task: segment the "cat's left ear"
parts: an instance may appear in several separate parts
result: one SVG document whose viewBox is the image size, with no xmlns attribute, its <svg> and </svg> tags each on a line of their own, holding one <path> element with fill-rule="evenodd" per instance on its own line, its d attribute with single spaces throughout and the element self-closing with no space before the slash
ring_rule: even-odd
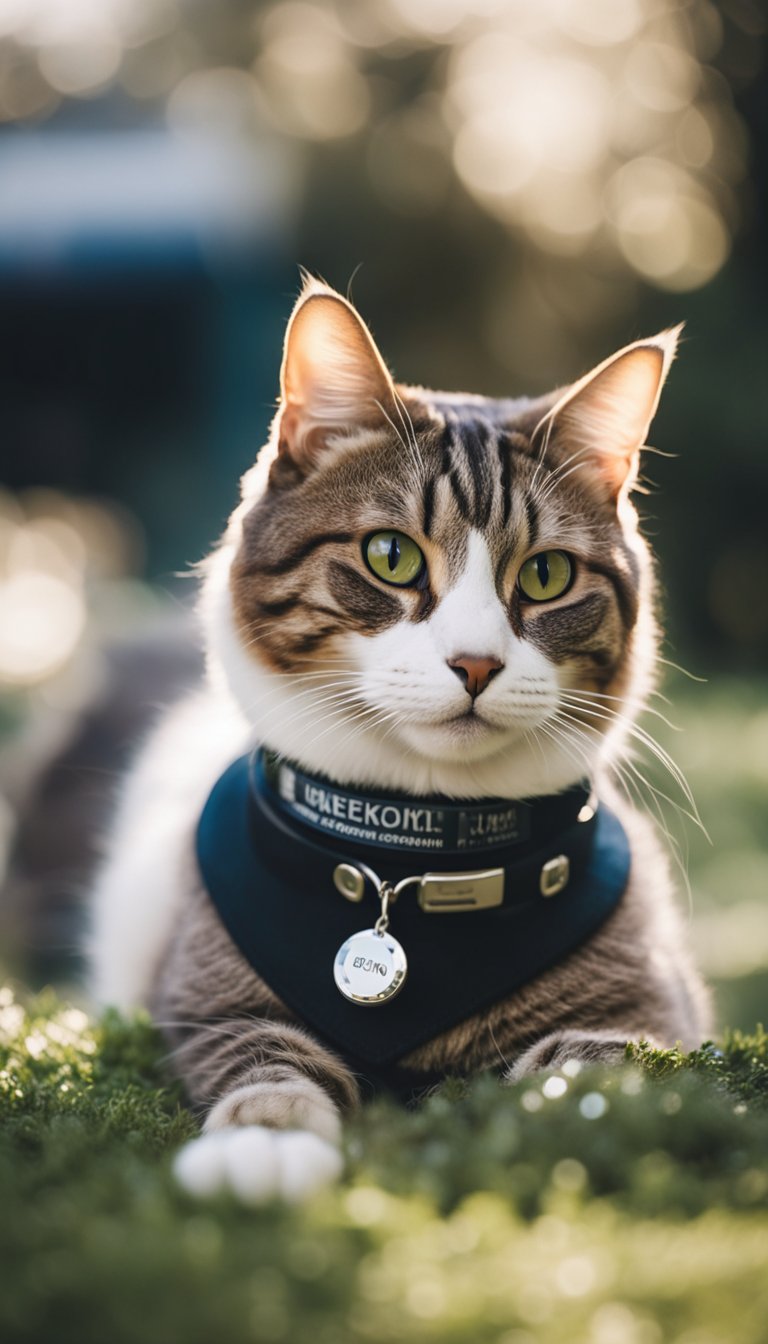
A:
<svg viewBox="0 0 768 1344">
<path fill-rule="evenodd" d="M 281 401 L 277 419 L 278 448 L 303 472 L 315 465 L 334 437 L 381 424 L 394 415 L 395 395 L 392 379 L 370 333 L 351 303 L 331 288 L 309 278 L 295 306 L 287 328 L 281 372 Z"/>
<path fill-rule="evenodd" d="M 539 441 L 542 434 L 557 441 L 570 457 L 579 458 L 596 469 L 599 478 L 611 497 L 616 498 L 624 487 L 631 488 L 636 476 L 640 450 L 643 446 L 670 366 L 674 357 L 682 328 L 681 324 L 649 339 L 635 342 L 616 353 L 568 389 L 538 425 L 535 437 Z"/>
</svg>

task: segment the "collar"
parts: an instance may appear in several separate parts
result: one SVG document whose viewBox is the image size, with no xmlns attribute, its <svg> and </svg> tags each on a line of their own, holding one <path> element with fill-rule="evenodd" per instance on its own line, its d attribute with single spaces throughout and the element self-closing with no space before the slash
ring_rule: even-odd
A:
<svg viewBox="0 0 768 1344">
<path fill-rule="evenodd" d="M 308 772 L 261 749 L 250 764 L 250 787 L 254 812 L 268 816 L 273 828 L 301 839 L 298 847 L 286 847 L 283 862 L 285 873 L 303 879 L 306 859 L 313 854 L 321 870 L 332 862 L 334 886 L 348 901 L 362 902 L 366 894 L 381 895 L 381 890 L 413 887 L 419 908 L 431 913 L 469 912 L 504 905 L 521 906 L 538 897 L 555 895 L 583 870 L 593 841 L 597 805 L 586 782 L 557 795 L 523 800 L 498 799 L 458 800 L 436 795 L 420 797 L 350 789 Z"/>
<path fill-rule="evenodd" d="M 313 775 L 267 751 L 258 753 L 253 779 L 256 791 L 266 784 L 278 809 L 329 840 L 360 849 L 368 848 L 419 856 L 479 854 L 504 848 L 522 854 L 526 846 L 532 849 L 576 821 L 591 796 L 589 786 L 583 782 L 555 796 L 517 800 L 504 799 L 458 800 L 440 796 L 400 795 L 384 791 L 374 792 L 342 786 L 321 775 Z"/>
<path fill-rule="evenodd" d="M 348 790 L 261 754 L 236 760 L 218 780 L 203 809 L 195 838 L 199 867 L 213 905 L 238 950 L 292 1012 L 308 1024 L 358 1072 L 393 1065 L 422 1044 L 521 987 L 574 950 L 602 925 L 619 903 L 629 875 L 629 842 L 619 820 L 604 806 L 592 807 L 585 784 L 550 799 L 462 801 L 369 794 Z M 370 1010 L 341 996 L 334 981 L 334 959 L 340 944 L 378 916 L 377 886 L 404 887 L 391 911 L 392 931 L 407 949 L 409 977 L 397 997 Z M 353 894 L 338 880 L 340 866 L 364 875 Z"/>
</svg>

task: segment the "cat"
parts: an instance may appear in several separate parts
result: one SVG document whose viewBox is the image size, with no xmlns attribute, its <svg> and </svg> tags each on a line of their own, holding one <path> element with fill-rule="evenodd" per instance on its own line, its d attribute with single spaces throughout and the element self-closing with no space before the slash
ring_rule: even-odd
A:
<svg viewBox="0 0 768 1344">
<path fill-rule="evenodd" d="M 628 839 L 629 877 L 594 930 L 511 991 L 436 1032 L 396 1060 L 402 1079 L 499 1069 L 509 1081 L 571 1061 L 620 1059 L 631 1039 L 694 1047 L 710 1027 L 708 995 L 688 952 L 663 849 L 649 820 L 629 806 L 610 783 L 631 726 L 653 686 L 658 641 L 653 563 L 629 495 L 637 482 L 640 453 L 677 345 L 680 328 L 628 345 L 571 386 L 539 399 L 499 400 L 395 384 L 363 320 L 349 301 L 318 280 L 307 279 L 286 329 L 278 412 L 220 545 L 205 563 L 200 607 L 207 645 L 207 684 L 163 718 L 128 776 L 92 901 L 92 985 L 99 1000 L 125 1009 L 147 1005 L 167 1038 L 190 1100 L 204 1113 L 204 1132 L 179 1154 L 175 1168 L 182 1185 L 202 1195 L 226 1187 L 251 1203 L 275 1195 L 298 1200 L 339 1174 L 342 1117 L 360 1102 L 361 1080 L 340 1049 L 307 1026 L 245 956 L 203 882 L 194 840 L 198 821 L 221 774 L 260 745 L 291 766 L 282 807 L 295 810 L 282 852 L 287 867 L 305 842 L 292 791 L 296 777 L 325 781 L 339 817 L 374 795 L 411 800 L 475 800 L 481 823 L 520 824 L 519 800 L 540 799 L 543 816 L 589 781 Z M 498 928 L 475 912 L 422 920 L 436 944 L 460 926 L 479 948 L 471 970 L 458 949 L 453 980 L 438 989 L 443 999 L 473 975 L 482 982 L 484 957 L 503 967 Z M 339 918 L 344 898 L 310 861 L 300 887 L 319 920 Z M 384 1031 L 395 1005 L 348 1009 L 360 1031 Z M 330 985 L 331 969 L 317 945 L 297 952 L 296 975 L 318 962 Z M 406 891 L 383 922 L 420 918 Z M 556 937 L 569 907 L 549 902 L 547 935 Z M 513 823 L 493 816 L 483 800 L 507 800 Z M 592 823 L 596 799 L 583 795 L 577 820 Z M 567 880 L 567 857 L 555 859 L 554 886 Z M 226 877 L 228 854 L 216 858 Z"/>
</svg>

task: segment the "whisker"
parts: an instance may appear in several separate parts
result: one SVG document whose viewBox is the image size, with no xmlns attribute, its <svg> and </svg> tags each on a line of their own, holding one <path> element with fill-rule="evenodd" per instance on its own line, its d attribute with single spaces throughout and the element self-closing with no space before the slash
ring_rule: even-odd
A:
<svg viewBox="0 0 768 1344">
<path fill-rule="evenodd" d="M 326 697 L 306 706 L 299 707 L 287 720 L 281 720 L 279 729 L 283 731 L 308 715 L 312 716 L 314 723 L 322 723 L 333 717 L 347 719 L 347 712 L 350 706 L 359 704 L 360 697 L 355 691 L 330 697 Z M 317 709 L 325 705 L 331 706 L 325 713 L 317 718 Z"/>
<path fill-rule="evenodd" d="M 376 400 L 376 404 L 398 440 L 409 455 L 414 474 L 414 483 L 419 490 L 423 481 L 423 475 L 422 464 L 417 455 L 414 444 L 404 438 L 402 433 L 394 423 L 381 402 Z"/>
<path fill-rule="evenodd" d="M 574 461 L 589 450 L 583 449 L 568 458 L 548 479 L 544 490 L 537 495 L 538 504 L 543 504 L 547 502 L 558 486 L 574 472 L 590 465 L 588 461 Z"/>
<path fill-rule="evenodd" d="M 608 762 L 610 770 L 615 774 L 631 803 L 642 807 L 647 798 L 658 818 L 661 831 L 671 848 L 688 896 L 689 911 L 692 908 L 692 894 L 686 865 L 678 841 L 669 828 L 659 801 L 661 799 L 670 804 L 678 816 L 684 816 L 699 826 L 707 834 L 697 817 L 647 779 L 629 754 L 625 752 L 621 758 L 613 758 Z M 573 720 L 568 717 L 567 721 L 582 737 L 587 732 L 599 734 L 600 730 L 593 725 L 580 722 L 576 730 Z M 645 796 L 640 791 L 640 785 L 648 792 Z M 627 774 L 627 769 L 635 778 L 634 782 Z"/>
<path fill-rule="evenodd" d="M 565 690 L 560 692 L 561 696 L 575 703 L 591 703 L 595 698 L 601 701 L 613 701 L 639 710 L 640 712 L 650 714 L 659 719 L 674 732 L 684 731 L 681 727 L 672 723 L 662 712 L 646 705 L 643 700 L 617 696 L 613 696 L 598 692 Z M 602 706 L 610 711 L 610 705 Z"/>
<path fill-rule="evenodd" d="M 345 716 L 344 722 L 345 726 L 349 726 L 356 733 L 362 732 L 362 726 L 375 728 L 375 724 L 361 724 L 365 719 L 379 712 L 373 707 L 365 706 L 352 715 Z M 305 750 L 309 750 L 314 746 L 334 728 L 333 723 L 319 734 L 315 734 L 305 745 Z M 340 747 L 347 738 L 340 743 L 336 745 Z M 349 732 L 347 737 L 353 734 Z"/>
<path fill-rule="evenodd" d="M 670 755 L 656 740 L 651 734 L 637 724 L 616 713 L 606 706 L 595 707 L 582 704 L 571 706 L 583 713 L 621 727 L 633 738 L 648 749 L 651 753 L 668 772 L 683 794 L 691 809 L 691 818 L 709 840 L 708 834 L 701 819 L 691 788 L 682 770 Z"/>
<path fill-rule="evenodd" d="M 694 674 L 679 664 L 662 656 L 657 654 L 656 661 L 675 670 L 698 684 L 708 684 L 708 679 Z"/>
</svg>

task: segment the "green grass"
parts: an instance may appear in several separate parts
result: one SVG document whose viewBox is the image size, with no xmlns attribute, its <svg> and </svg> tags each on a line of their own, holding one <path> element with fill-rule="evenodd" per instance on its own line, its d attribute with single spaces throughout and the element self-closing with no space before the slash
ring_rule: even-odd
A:
<svg viewBox="0 0 768 1344">
<path fill-rule="evenodd" d="M 622 1069 L 558 1073 L 503 1090 L 494 1077 L 479 1078 L 468 1090 L 447 1087 L 411 1114 L 378 1103 L 349 1128 L 346 1179 L 306 1209 L 243 1209 L 227 1198 L 199 1204 L 175 1188 L 170 1172 L 171 1155 L 196 1127 L 162 1069 L 162 1047 L 147 1021 L 95 1023 L 49 994 L 21 1007 L 7 991 L 0 999 L 0 1333 L 3 1344 L 270 1344 L 737 1344 L 768 1342 L 768 1041 L 763 1033 L 732 1034 L 690 1056 L 640 1049 Z M 768 716 L 765 683 L 721 679 L 711 686 L 673 685 L 671 716 L 685 731 L 674 734 L 655 719 L 648 721 L 686 771 L 713 844 L 667 806 L 664 813 L 684 853 L 691 879 L 693 933 L 700 961 L 716 985 L 719 1021 L 747 1027 L 768 1014 L 768 948 L 763 897 L 768 877 L 765 820 L 768 798 Z M 655 774 L 657 785 L 681 801 L 667 776 Z"/>
<path fill-rule="evenodd" d="M 692 790 L 705 830 L 699 829 L 672 804 L 687 810 L 685 796 L 667 771 L 649 764 L 649 753 L 642 748 L 637 755 L 641 770 L 668 798 L 655 798 L 648 788 L 637 788 L 637 802 L 653 817 L 660 813 L 680 858 L 672 867 L 684 910 L 688 901 L 692 940 L 699 965 L 714 988 L 717 1022 L 749 1030 L 756 1020 L 768 1019 L 768 923 L 765 916 L 765 894 L 768 889 L 768 847 L 766 825 L 768 810 L 768 680 L 732 678 L 720 675 L 709 684 L 695 684 L 680 676 L 669 676 L 664 687 L 671 704 L 652 701 L 675 725 L 676 731 L 651 714 L 642 719 L 645 730 L 656 736 L 682 769 Z M 687 873 L 691 892 L 688 898 L 680 867 Z"/>
<path fill-rule="evenodd" d="M 445 1089 L 410 1114 L 382 1102 L 371 1108 L 349 1129 L 347 1173 L 343 1184 L 302 1209 L 244 1209 L 226 1197 L 200 1204 L 174 1188 L 169 1157 L 196 1126 L 162 1071 L 162 1047 L 146 1020 L 126 1024 L 113 1015 L 96 1024 L 48 994 L 22 1008 L 7 989 L 0 997 L 0 1265 L 0 1339 L 81 1344 L 244 1344 L 249 1341 L 501 1344 L 765 1344 L 768 1316 L 768 1036 L 735 1034 L 688 1057 L 640 1048 L 621 1069 L 561 1072 L 505 1089 L 489 1075 L 465 1089 Z"/>
</svg>

